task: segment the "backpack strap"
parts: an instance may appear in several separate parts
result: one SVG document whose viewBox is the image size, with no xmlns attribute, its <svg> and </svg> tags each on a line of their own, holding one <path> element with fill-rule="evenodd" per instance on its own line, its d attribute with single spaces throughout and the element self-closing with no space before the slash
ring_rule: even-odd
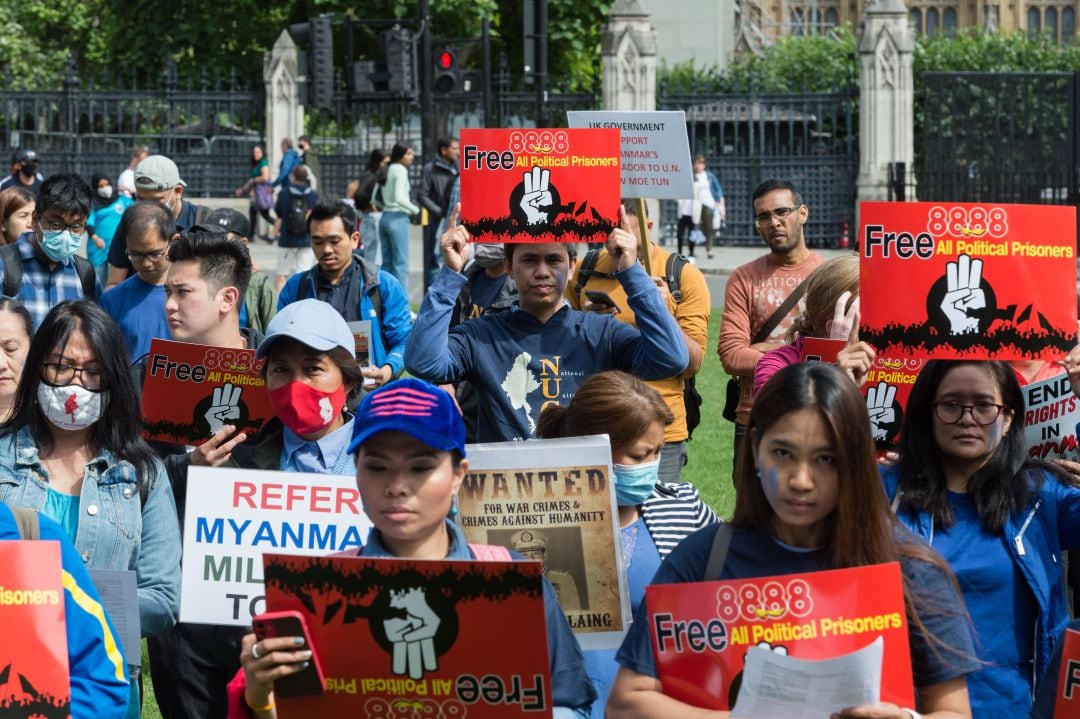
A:
<svg viewBox="0 0 1080 719">
<path fill-rule="evenodd" d="M 681 255 L 672 253 L 668 258 L 665 269 L 665 281 L 674 300 L 677 304 L 681 303 L 683 296 L 681 289 L 681 276 L 683 269 L 688 262 L 687 258 Z"/>
<path fill-rule="evenodd" d="M 499 545 L 475 544 L 469 543 L 469 547 L 472 552 L 478 561 L 513 561 L 513 558 L 507 548 Z"/>
<path fill-rule="evenodd" d="M 40 526 L 38 512 L 26 508 L 9 505 L 9 508 L 13 514 L 15 523 L 22 540 L 40 540 Z"/>
<path fill-rule="evenodd" d="M 720 580 L 734 531 L 731 524 L 722 521 L 717 524 L 713 541 L 708 558 L 703 581 L 716 581 Z"/>
<path fill-rule="evenodd" d="M 0 246 L 0 259 L 3 265 L 3 296 L 13 298 L 17 296 L 21 288 L 23 275 L 21 254 L 17 242 Z"/>
<path fill-rule="evenodd" d="M 593 275 L 604 279 L 613 279 L 615 274 L 609 273 L 599 272 L 595 270 L 600 254 L 600 249 L 593 249 L 586 253 L 579 266 L 578 275 L 574 288 L 574 295 L 578 297 L 588 281 Z"/>
<path fill-rule="evenodd" d="M 93 265 L 85 258 L 79 255 L 73 255 L 72 258 L 74 262 L 76 271 L 80 279 L 84 298 L 93 300 L 97 297 L 96 288 L 97 281 L 95 271 Z"/>
</svg>

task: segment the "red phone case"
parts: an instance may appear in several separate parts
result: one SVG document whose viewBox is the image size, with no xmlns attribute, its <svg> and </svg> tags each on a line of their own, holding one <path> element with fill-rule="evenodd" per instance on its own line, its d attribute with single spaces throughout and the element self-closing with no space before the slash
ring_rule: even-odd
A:
<svg viewBox="0 0 1080 719">
<path fill-rule="evenodd" d="M 277 696 L 285 697 L 308 696 L 323 693 L 325 685 L 324 678 L 319 659 L 302 615 L 296 611 L 267 612 L 252 618 L 252 624 L 254 632 L 258 640 L 277 637 L 300 636 L 304 638 L 305 646 L 297 649 L 309 648 L 312 652 L 309 665 L 305 669 L 278 679 L 274 682 L 274 691 Z"/>
</svg>

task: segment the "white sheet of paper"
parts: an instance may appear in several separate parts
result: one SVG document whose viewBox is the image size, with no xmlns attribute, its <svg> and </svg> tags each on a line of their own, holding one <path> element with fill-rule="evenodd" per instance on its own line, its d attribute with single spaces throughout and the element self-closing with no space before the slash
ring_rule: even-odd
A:
<svg viewBox="0 0 1080 719">
<path fill-rule="evenodd" d="M 89 569 L 90 576 L 118 635 L 122 650 L 129 663 L 138 664 L 138 658 L 141 650 L 140 639 L 141 630 L 137 590 L 137 576 L 135 570 Z"/>
<path fill-rule="evenodd" d="M 783 717 L 787 719 L 828 719 L 834 713 L 844 708 L 879 703 L 883 650 L 883 638 L 879 637 L 868 645 L 852 653 L 824 660 L 809 660 L 793 658 L 759 646 L 751 647 L 747 651 L 741 688 L 736 703 L 730 715 L 733 719 L 749 719 L 753 717 Z"/>
</svg>

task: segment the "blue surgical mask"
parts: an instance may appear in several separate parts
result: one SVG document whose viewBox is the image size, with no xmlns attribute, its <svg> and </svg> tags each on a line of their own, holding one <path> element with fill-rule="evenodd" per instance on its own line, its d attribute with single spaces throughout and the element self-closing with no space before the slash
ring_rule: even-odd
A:
<svg viewBox="0 0 1080 719">
<path fill-rule="evenodd" d="M 633 465 L 613 464 L 617 502 L 619 506 L 635 506 L 639 505 L 652 494 L 654 488 L 658 481 L 660 459 L 654 461 Z"/>
<path fill-rule="evenodd" d="M 42 239 L 40 245 L 42 250 L 47 257 L 54 262 L 62 262 L 76 253 L 85 238 L 85 234 L 75 235 L 68 230 L 59 231 L 42 229 Z"/>
</svg>

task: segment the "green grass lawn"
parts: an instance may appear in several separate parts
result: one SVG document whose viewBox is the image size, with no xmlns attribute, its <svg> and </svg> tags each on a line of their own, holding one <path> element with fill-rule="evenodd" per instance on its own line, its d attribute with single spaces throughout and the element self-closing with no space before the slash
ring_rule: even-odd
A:
<svg viewBox="0 0 1080 719">
<path fill-rule="evenodd" d="M 703 366 L 697 377 L 697 387 L 704 400 L 701 408 L 702 420 L 688 446 L 689 460 L 683 472 L 683 479 L 697 486 L 704 500 L 723 518 L 730 517 L 734 501 L 734 490 L 731 482 L 733 425 L 721 417 L 728 375 L 724 371 L 715 353 L 719 328 L 721 309 L 713 309 L 709 325 L 709 335 Z M 144 640 L 143 649 L 144 690 L 146 694 L 143 715 L 144 719 L 162 719 L 154 698 Z"/>
</svg>

